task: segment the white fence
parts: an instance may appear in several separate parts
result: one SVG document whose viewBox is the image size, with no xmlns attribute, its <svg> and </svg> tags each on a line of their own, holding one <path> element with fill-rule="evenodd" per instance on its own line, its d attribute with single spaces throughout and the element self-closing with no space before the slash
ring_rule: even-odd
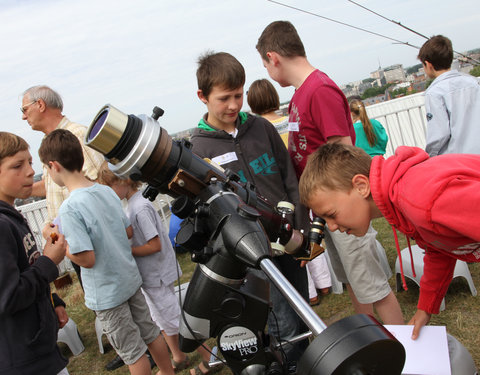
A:
<svg viewBox="0 0 480 375">
<path fill-rule="evenodd" d="M 46 201 L 46 199 L 17 207 L 17 209 L 26 219 L 31 230 L 34 235 L 36 242 L 40 249 L 43 249 L 44 240 L 42 236 L 42 230 L 45 224 L 48 220 L 48 215 Z M 168 224 L 170 213 L 169 206 L 172 199 L 168 196 L 159 194 L 153 204 L 161 216 L 167 231 L 168 231 Z"/>
<path fill-rule="evenodd" d="M 34 202 L 17 207 L 17 210 L 25 217 L 34 236 L 39 250 L 43 248 L 44 241 L 42 237 L 42 230 L 44 226 L 48 219 L 48 215 L 46 203 L 46 199 Z"/>
<path fill-rule="evenodd" d="M 426 118 L 424 93 L 422 92 L 377 104 L 366 107 L 368 116 L 379 121 L 385 128 L 389 138 L 385 157 L 391 156 L 399 145 L 414 146 L 424 149 L 426 142 L 425 133 L 426 135 Z"/>
</svg>

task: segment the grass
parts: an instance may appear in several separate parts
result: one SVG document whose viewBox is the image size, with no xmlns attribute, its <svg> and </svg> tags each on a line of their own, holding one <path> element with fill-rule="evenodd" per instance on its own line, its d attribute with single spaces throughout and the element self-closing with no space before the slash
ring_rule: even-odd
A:
<svg viewBox="0 0 480 375">
<path fill-rule="evenodd" d="M 95 314 L 84 306 L 83 299 L 83 293 L 75 276 L 73 273 L 74 284 L 58 291 L 67 304 L 67 311 L 70 317 L 76 322 L 85 347 L 85 351 L 74 357 L 64 344 L 59 344 L 65 354 L 69 359 L 68 371 L 73 375 L 118 375 L 129 374 L 128 369 L 124 366 L 113 372 L 106 371 L 103 366 L 116 356 L 112 348 L 102 355 L 99 351 L 94 326 Z M 480 315 L 480 305 L 476 297 L 472 297 L 466 281 L 461 278 L 455 278 L 451 284 L 446 297 L 446 309 L 439 314 L 432 317 L 430 325 L 445 325 L 448 332 L 457 338 L 470 352 L 478 369 L 480 367 L 480 353 L 477 349 L 480 330 L 478 319 Z M 354 313 L 347 292 L 341 294 L 332 294 L 322 297 L 321 304 L 313 308 L 327 325 Z M 386 250 L 390 266 L 394 270 L 395 262 L 397 255 L 391 228 L 384 219 L 376 219 L 373 224 L 378 233 L 377 237 Z M 396 293 L 406 321 L 414 314 L 418 297 L 418 287 L 414 283 L 407 279 L 408 291 L 403 291 Z M 182 254 L 177 257 L 183 272 L 181 283 L 188 281 L 192 274 L 195 266 L 190 260 L 189 254 Z M 469 264 L 470 271 L 475 285 L 479 286 L 480 276 L 480 263 Z M 189 354 L 193 364 L 200 363 L 200 358 L 195 352 Z M 407 245 L 403 236 L 399 234 L 400 248 L 404 249 Z M 109 349 L 108 340 L 103 336 L 104 348 Z M 217 374 L 231 374 L 227 367 Z M 395 292 L 395 276 L 389 280 Z M 210 339 L 208 343 L 212 348 L 215 344 L 214 339 Z M 177 373 L 183 375 L 190 373 L 186 370 Z"/>
</svg>

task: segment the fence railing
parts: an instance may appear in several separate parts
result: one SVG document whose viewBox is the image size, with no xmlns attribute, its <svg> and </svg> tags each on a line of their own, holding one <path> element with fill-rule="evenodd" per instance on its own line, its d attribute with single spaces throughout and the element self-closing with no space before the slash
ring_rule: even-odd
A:
<svg viewBox="0 0 480 375">
<path fill-rule="evenodd" d="M 17 207 L 17 209 L 26 219 L 40 251 L 44 248 L 45 241 L 42 236 L 42 230 L 45 224 L 48 220 L 48 214 L 46 200 L 42 200 L 27 204 Z M 168 234 L 168 223 L 170 215 L 170 211 L 169 207 L 171 200 L 170 196 L 159 195 L 153 203 L 155 207 L 161 216 L 164 225 Z M 58 265 L 60 273 L 61 274 L 68 270 L 74 270 L 68 258 L 66 258 Z"/>
<path fill-rule="evenodd" d="M 424 92 L 422 92 L 373 105 L 366 107 L 367 113 L 369 117 L 377 120 L 385 127 L 389 140 L 387 144 L 386 157 L 391 156 L 396 148 L 401 145 L 420 147 L 424 149 L 426 142 L 425 133 L 426 135 L 426 118 Z"/>
</svg>

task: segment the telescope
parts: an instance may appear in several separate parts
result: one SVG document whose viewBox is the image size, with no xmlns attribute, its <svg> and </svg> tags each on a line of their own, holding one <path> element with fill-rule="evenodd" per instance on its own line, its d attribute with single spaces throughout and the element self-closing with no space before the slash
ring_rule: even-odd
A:
<svg viewBox="0 0 480 375">
<path fill-rule="evenodd" d="M 175 241 L 191 251 L 193 261 L 198 263 L 189 284 L 183 303 L 180 330 L 180 349 L 185 352 L 191 352 L 209 338 L 216 338 L 218 348 L 231 372 L 238 375 L 259 374 L 288 374 L 282 348 L 289 343 L 284 340 L 267 334 L 265 328 L 270 307 L 269 298 L 269 280 L 275 285 L 310 330 L 289 340 L 290 343 L 314 336 L 298 363 L 297 374 L 400 374 L 405 361 L 405 349 L 382 325 L 371 316 L 360 314 L 342 319 L 328 327 L 276 267 L 272 260 L 273 256 L 287 253 L 299 259 L 312 259 L 323 252 L 320 244 L 323 237 L 323 222 L 317 218 L 308 232 L 304 233 L 292 227 L 289 216 L 295 208 L 287 202 L 282 202 L 275 208 L 257 192 L 254 185 L 240 183 L 239 176 L 197 156 L 191 150 L 191 144 L 186 140 L 174 141 L 157 121 L 164 111 L 155 106 L 152 116 L 140 115 L 127 115 L 111 105 L 105 105 L 98 113 L 87 130 L 85 143 L 105 156 L 112 171 L 119 176 L 148 183 L 143 195 L 152 200 L 160 193 L 173 196 L 172 212 L 184 219 Z M 220 361 L 212 361 L 212 367 Z"/>
</svg>

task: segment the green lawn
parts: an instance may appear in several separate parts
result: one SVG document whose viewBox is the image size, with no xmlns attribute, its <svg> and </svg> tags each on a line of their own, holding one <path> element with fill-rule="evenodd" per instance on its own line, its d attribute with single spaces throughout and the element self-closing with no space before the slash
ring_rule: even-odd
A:
<svg viewBox="0 0 480 375">
<path fill-rule="evenodd" d="M 86 349 L 80 355 L 73 357 L 65 345 L 59 344 L 69 359 L 68 371 L 73 375 L 83 375 L 130 374 L 125 366 L 112 372 L 106 371 L 103 367 L 116 355 L 112 349 L 102 355 L 99 351 L 94 326 L 94 313 L 85 307 L 83 301 L 83 293 L 74 275 L 74 285 L 58 291 L 67 303 L 67 311 L 77 324 Z M 446 310 L 433 317 L 431 324 L 436 325 L 446 325 L 448 332 L 457 338 L 471 353 L 478 368 L 480 368 L 480 352 L 478 348 L 478 338 L 480 334 L 480 325 L 478 321 L 480 314 L 480 305 L 476 297 L 472 297 L 466 281 L 461 278 L 457 278 L 452 282 L 446 297 Z M 320 305 L 314 308 L 322 320 L 328 325 L 339 319 L 354 314 L 348 295 L 345 291 L 343 294 L 331 294 L 322 298 Z M 393 271 L 397 254 L 395 248 L 392 230 L 384 219 L 376 219 L 373 224 L 378 233 L 378 238 L 386 250 L 390 265 Z M 402 308 L 404 316 L 407 321 L 414 314 L 418 293 L 418 286 L 407 279 L 408 291 L 403 291 L 396 294 Z M 188 253 L 177 257 L 183 271 L 181 282 L 189 281 L 195 265 L 190 261 Z M 480 288 L 480 264 L 470 264 L 469 266 L 475 285 Z M 193 364 L 201 361 L 195 352 L 188 355 L 193 359 Z M 402 249 L 407 246 L 403 236 L 399 235 L 400 245 Z M 395 276 L 389 280 L 395 292 Z M 218 374 L 230 374 L 229 370 L 225 368 Z M 105 348 L 110 348 L 105 336 L 103 340 Z M 208 343 L 213 347 L 215 343 L 212 338 Z M 182 375 L 188 374 L 188 370 L 177 373 Z"/>
</svg>

